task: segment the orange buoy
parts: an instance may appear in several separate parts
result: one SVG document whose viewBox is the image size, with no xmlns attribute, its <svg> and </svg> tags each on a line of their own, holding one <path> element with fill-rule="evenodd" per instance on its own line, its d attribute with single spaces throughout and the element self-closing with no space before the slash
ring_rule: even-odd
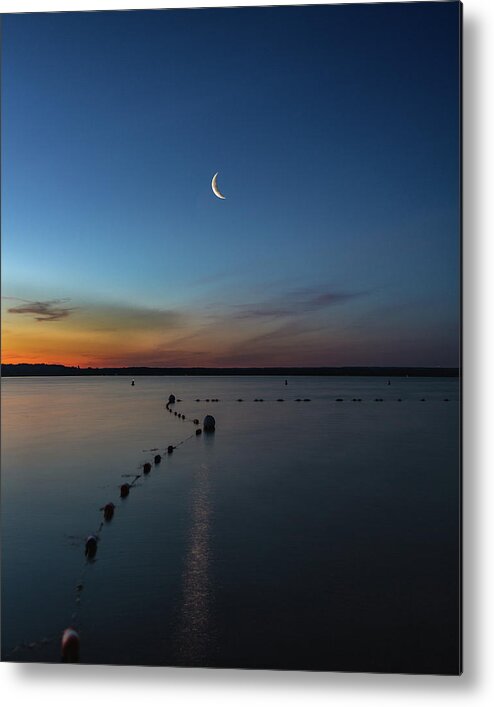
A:
<svg viewBox="0 0 494 707">
<path fill-rule="evenodd" d="M 89 535 L 86 540 L 85 547 L 85 555 L 89 558 L 95 557 L 97 550 L 97 538 L 93 535 Z"/>
<path fill-rule="evenodd" d="M 105 505 L 103 509 L 104 517 L 105 521 L 110 521 L 112 518 L 114 514 L 115 506 L 114 504 L 110 502 Z"/>
<path fill-rule="evenodd" d="M 62 661 L 66 663 L 77 663 L 79 660 L 80 640 L 79 635 L 76 630 L 71 627 L 65 629 L 62 635 L 61 647 Z"/>
</svg>

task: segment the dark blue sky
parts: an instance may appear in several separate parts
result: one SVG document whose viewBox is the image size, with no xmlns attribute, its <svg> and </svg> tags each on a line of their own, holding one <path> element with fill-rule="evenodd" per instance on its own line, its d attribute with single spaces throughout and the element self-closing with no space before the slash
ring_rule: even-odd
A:
<svg viewBox="0 0 494 707">
<path fill-rule="evenodd" d="M 456 365 L 458 361 L 459 205 L 459 4 L 452 1 L 371 5 L 10 15 L 3 18 L 2 132 L 2 175 L 3 289 L 6 318 L 5 351 L 9 360 L 56 360 L 86 363 L 242 365 Z M 226 201 L 217 200 L 209 186 L 215 171 Z M 38 304 L 56 315 L 41 320 Z"/>
</svg>

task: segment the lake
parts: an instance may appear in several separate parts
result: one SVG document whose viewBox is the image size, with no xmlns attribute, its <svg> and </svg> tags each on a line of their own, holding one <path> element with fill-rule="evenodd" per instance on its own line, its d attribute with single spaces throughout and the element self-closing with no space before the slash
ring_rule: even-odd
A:
<svg viewBox="0 0 494 707">
<path fill-rule="evenodd" d="M 127 376 L 10 378 L 2 379 L 2 660 L 60 662 L 60 637 L 66 626 L 75 625 L 81 636 L 81 662 L 90 663 L 458 674 L 459 668 L 459 475 L 459 381 L 454 378 L 394 378 L 368 377 L 289 377 L 287 386 L 281 377 L 137 377 L 133 388 Z M 159 450 L 164 459 L 146 476 L 139 476 L 127 499 L 120 499 L 119 486 L 134 479 Z M 210 413 L 216 418 L 216 433 L 196 436 L 192 419 Z M 91 533 L 99 534 L 95 560 L 85 560 L 85 537 Z M 101 507 L 110 500 L 116 504 L 114 519 L 103 524 Z M 164 408 L 170 393 L 182 399 L 171 408 L 186 416 L 185 421 Z"/>
</svg>

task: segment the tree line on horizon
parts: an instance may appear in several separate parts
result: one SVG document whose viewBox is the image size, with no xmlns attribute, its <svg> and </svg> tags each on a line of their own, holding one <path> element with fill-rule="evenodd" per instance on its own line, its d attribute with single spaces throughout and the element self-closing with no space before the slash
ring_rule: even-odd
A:
<svg viewBox="0 0 494 707">
<path fill-rule="evenodd" d="M 458 367 L 309 367 L 232 367 L 228 368 L 202 367 L 112 367 L 104 368 L 92 367 L 66 366 L 61 364 L 27 363 L 1 364 L 2 377 L 31 376 L 44 376 L 124 375 L 128 376 L 151 375 L 270 375 L 288 376 L 293 375 L 330 376 L 346 375 L 367 376 L 381 376 L 450 377 L 458 377 L 460 372 Z"/>
</svg>

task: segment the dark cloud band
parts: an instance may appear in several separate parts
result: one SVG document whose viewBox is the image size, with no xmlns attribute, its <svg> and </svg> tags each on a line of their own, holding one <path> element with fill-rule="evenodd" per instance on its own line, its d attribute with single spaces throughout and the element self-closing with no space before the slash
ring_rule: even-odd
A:
<svg viewBox="0 0 494 707">
<path fill-rule="evenodd" d="M 60 300 L 38 301 L 23 301 L 23 304 L 9 308 L 7 313 L 16 314 L 31 314 L 36 321 L 56 321 L 67 317 L 73 312 L 75 308 L 59 306 L 70 300 Z"/>
</svg>

